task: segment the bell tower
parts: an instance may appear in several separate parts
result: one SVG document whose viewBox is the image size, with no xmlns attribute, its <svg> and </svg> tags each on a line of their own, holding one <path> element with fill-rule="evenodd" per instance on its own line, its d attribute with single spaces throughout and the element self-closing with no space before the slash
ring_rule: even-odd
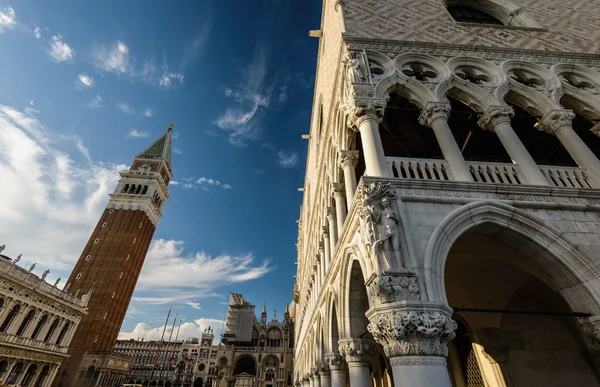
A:
<svg viewBox="0 0 600 387">
<path fill-rule="evenodd" d="M 169 196 L 168 185 L 172 177 L 172 123 L 167 131 L 142 152 L 136 156 L 129 170 L 120 173 L 121 177 L 114 192 L 110 196 L 109 202 L 87 243 L 64 288 L 71 294 L 84 294 L 93 288 L 88 305 L 88 313 L 83 319 L 73 339 L 69 352 L 70 357 L 60 371 L 55 386 L 80 386 L 110 376 L 116 383 L 121 373 L 119 369 L 102 369 L 100 365 L 117 363 L 94 358 L 95 368 L 92 372 L 84 358 L 111 355 L 158 222 L 162 215 L 162 210 Z"/>
</svg>

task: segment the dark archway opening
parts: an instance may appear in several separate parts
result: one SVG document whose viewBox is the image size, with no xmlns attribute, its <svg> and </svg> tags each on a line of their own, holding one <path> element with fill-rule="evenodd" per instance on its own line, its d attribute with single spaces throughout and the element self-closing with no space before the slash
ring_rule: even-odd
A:
<svg viewBox="0 0 600 387">
<path fill-rule="evenodd" d="M 194 382 L 193 387 L 203 387 L 203 379 L 201 378 L 196 378 Z"/>
<path fill-rule="evenodd" d="M 353 338 L 361 338 L 368 334 L 367 327 L 368 322 L 365 314 L 369 308 L 369 302 L 366 290 L 365 282 L 361 267 L 358 261 L 354 260 L 352 264 L 350 277 L 349 290 L 349 295 L 348 299 L 350 303 L 349 307 L 350 327 L 350 336 Z"/>
<path fill-rule="evenodd" d="M 234 368 L 233 375 L 237 375 L 242 373 L 246 373 L 250 375 L 256 376 L 256 363 L 253 357 L 246 355 L 240 357 L 236 363 Z"/>
</svg>

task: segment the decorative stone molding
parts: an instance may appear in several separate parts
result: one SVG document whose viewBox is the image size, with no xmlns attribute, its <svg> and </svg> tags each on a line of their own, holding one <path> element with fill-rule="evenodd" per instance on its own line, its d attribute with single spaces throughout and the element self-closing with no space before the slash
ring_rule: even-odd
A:
<svg viewBox="0 0 600 387">
<path fill-rule="evenodd" d="M 439 356 L 399 356 L 395 357 L 390 357 L 390 364 L 392 367 L 399 366 L 426 365 L 429 366 L 446 366 L 447 362 L 445 357 Z"/>
<path fill-rule="evenodd" d="M 488 130 L 493 132 L 497 126 L 501 124 L 506 123 L 510 124 L 511 120 L 514 116 L 514 109 L 509 106 L 493 106 L 488 108 L 482 117 L 478 120 L 477 124 L 483 129 Z"/>
<path fill-rule="evenodd" d="M 332 220 L 335 221 L 336 212 L 336 208 L 334 207 L 327 207 L 326 211 L 328 219 L 329 218 L 331 217 Z"/>
<path fill-rule="evenodd" d="M 326 355 L 325 356 L 325 361 L 326 361 L 328 365 L 330 370 L 343 370 L 344 368 L 344 359 L 342 355 L 338 354 L 331 353 Z"/>
<path fill-rule="evenodd" d="M 450 114 L 451 108 L 449 103 L 437 102 L 428 102 L 426 106 L 422 109 L 420 114 L 418 118 L 420 124 L 429 127 L 438 119 L 443 119 L 447 120 Z"/>
<path fill-rule="evenodd" d="M 317 366 L 313 366 L 311 369 L 311 377 L 317 377 L 318 379 L 319 375 L 319 368 Z"/>
<path fill-rule="evenodd" d="M 547 133 L 555 135 L 556 131 L 566 126 L 570 127 L 572 125 L 572 121 L 575 117 L 575 113 L 571 110 L 552 110 L 542 117 L 540 121 L 535 125 L 538 130 L 547 132 Z"/>
<path fill-rule="evenodd" d="M 346 362 L 350 363 L 363 362 L 368 362 L 371 357 L 375 354 L 376 346 L 375 342 L 369 339 L 342 339 L 338 341 L 338 347 L 341 355 L 345 357 Z"/>
<path fill-rule="evenodd" d="M 334 197 L 338 196 L 342 198 L 345 192 L 345 187 L 344 183 L 332 183 L 333 191 L 332 189 L 333 195 Z"/>
<path fill-rule="evenodd" d="M 597 319 L 599 320 L 589 321 L 581 324 L 581 327 L 584 333 L 590 338 L 592 342 L 596 344 L 600 344 L 600 319 Z"/>
<path fill-rule="evenodd" d="M 318 372 L 320 376 L 329 376 L 330 372 L 329 365 L 325 362 L 318 362 L 317 364 Z"/>
<path fill-rule="evenodd" d="M 406 273 L 385 273 L 381 275 L 372 276 L 366 283 L 370 299 L 376 304 L 382 304 L 404 300 L 420 300 L 420 293 L 416 275 L 407 271 Z"/>
<path fill-rule="evenodd" d="M 378 124 L 382 122 L 386 105 L 386 101 L 383 99 L 366 99 L 364 100 L 357 101 L 351 106 L 346 105 L 345 109 L 349 116 L 350 123 L 353 130 L 358 131 L 362 123 L 367 120 L 375 120 Z"/>
<path fill-rule="evenodd" d="M 382 345 L 387 356 L 391 357 L 412 355 L 433 356 L 447 356 L 448 351 L 447 344 L 455 337 L 456 323 L 451 317 L 451 309 L 442 305 L 421 307 L 414 305 L 404 304 L 393 308 L 373 308 L 367 313 L 369 320 L 368 329 L 378 343 Z"/>
<path fill-rule="evenodd" d="M 359 151 L 357 150 L 341 150 L 340 153 L 340 163 L 342 167 L 351 166 L 349 167 L 355 168 L 358 164 L 359 155 Z"/>
</svg>

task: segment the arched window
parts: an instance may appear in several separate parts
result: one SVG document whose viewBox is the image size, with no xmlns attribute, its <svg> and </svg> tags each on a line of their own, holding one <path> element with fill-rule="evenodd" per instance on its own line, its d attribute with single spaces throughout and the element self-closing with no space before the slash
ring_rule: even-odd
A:
<svg viewBox="0 0 600 387">
<path fill-rule="evenodd" d="M 49 341 L 57 327 L 59 322 L 58 318 L 54 320 L 47 333 L 44 340 L 45 342 L 49 342 Z"/>
<path fill-rule="evenodd" d="M 37 337 L 37 336 L 45 325 L 47 321 L 47 315 L 44 315 L 40 320 L 38 323 L 31 336 L 32 339 L 36 339 Z"/>
<path fill-rule="evenodd" d="M 268 369 L 270 370 L 267 370 L 265 378 L 266 381 L 272 381 L 274 378 L 274 371 L 272 369 Z"/>
<path fill-rule="evenodd" d="M 127 193 L 129 188 L 129 184 L 125 184 L 125 185 L 122 190 L 121 193 Z"/>
<path fill-rule="evenodd" d="M 136 188 L 136 185 L 134 184 L 132 184 L 130 189 L 129 192 L 130 193 L 134 193 Z"/>
<path fill-rule="evenodd" d="M 143 195 L 147 193 L 148 187 L 147 185 L 144 185 L 143 189 L 141 193 Z"/>
<path fill-rule="evenodd" d="M 18 329 L 16 333 L 17 336 L 21 336 L 30 323 L 33 319 L 35 314 L 35 310 L 30 310 Z"/>
<path fill-rule="evenodd" d="M 69 328 L 69 324 L 70 323 L 66 322 L 61 331 L 56 341 L 56 345 L 60 345 L 66 334 Z"/>
<path fill-rule="evenodd" d="M 9 313 L 0 327 L 0 332 L 6 332 L 20 310 L 20 308 L 21 308 L 19 304 L 16 304 Z"/>
<path fill-rule="evenodd" d="M 141 190 L 142 190 L 142 186 L 140 185 L 138 185 L 136 190 L 136 194 L 140 194 Z"/>
<path fill-rule="evenodd" d="M 482 11 L 465 6 L 461 5 L 452 5 L 448 6 L 448 10 L 454 19 L 458 22 L 482 24 L 504 25 L 501 21 L 490 15 Z"/>
</svg>

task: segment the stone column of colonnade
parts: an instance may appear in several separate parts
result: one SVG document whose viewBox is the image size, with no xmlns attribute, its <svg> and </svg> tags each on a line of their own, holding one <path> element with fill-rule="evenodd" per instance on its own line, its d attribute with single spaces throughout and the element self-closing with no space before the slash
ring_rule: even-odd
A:
<svg viewBox="0 0 600 387">
<path fill-rule="evenodd" d="M 518 165 L 528 184 L 537 185 L 550 185 L 540 170 L 540 169 L 527 150 L 515 132 L 511 125 L 511 118 L 514 117 L 514 109 L 509 106 L 491 106 L 487 110 L 479 120 L 478 125 L 483 129 L 492 131 L 497 135 L 511 159 Z"/>
<path fill-rule="evenodd" d="M 542 117 L 537 127 L 538 129 L 549 133 L 555 135 L 571 156 L 580 167 L 586 169 L 595 189 L 600 187 L 600 161 L 572 128 L 572 120 L 576 117 L 572 110 L 552 110 Z"/>
<path fill-rule="evenodd" d="M 453 178 L 458 181 L 473 181 L 472 177 L 467 164 L 447 122 L 450 112 L 450 104 L 441 102 L 429 102 L 422 110 L 419 116 L 419 122 L 423 125 L 432 128 L 445 160 L 446 160 Z"/>
<path fill-rule="evenodd" d="M 341 150 L 340 153 L 340 162 L 344 175 L 344 181 L 346 196 L 346 202 L 348 211 L 351 207 L 352 203 L 355 193 L 357 185 L 355 168 L 358 165 L 359 151 L 355 150 Z"/>
<path fill-rule="evenodd" d="M 349 381 L 351 387 L 370 387 L 370 377 L 369 360 L 375 353 L 375 343 L 369 339 L 342 339 L 338 341 L 338 347 L 341 355 L 343 355 L 348 367 Z"/>
<path fill-rule="evenodd" d="M 331 249 L 329 233 L 329 228 L 328 226 L 324 226 L 322 227 L 323 239 L 323 243 L 325 262 L 326 270 L 328 270 L 331 260 Z"/>
<path fill-rule="evenodd" d="M 390 361 L 395 386 L 452 387 L 447 368 L 448 344 L 455 336 L 457 325 L 452 318 L 452 309 L 446 305 L 437 302 L 421 301 L 415 275 L 410 273 L 380 275 L 368 282 L 369 292 L 372 306 L 365 315 L 369 321 L 368 328 L 373 337 L 383 348 Z"/>
<path fill-rule="evenodd" d="M 347 214 L 344 191 L 344 183 L 333 183 L 333 194 L 335 202 L 338 238 L 341 237 L 342 232 L 345 219 Z"/>
<path fill-rule="evenodd" d="M 330 251 L 331 255 L 335 252 L 335 248 L 337 241 L 338 237 L 337 226 L 336 211 L 335 207 L 329 207 L 326 209 L 327 213 L 327 217 L 329 229 Z"/>
<path fill-rule="evenodd" d="M 318 364 L 317 362 L 317 367 L 320 380 L 320 387 L 331 387 L 329 366 L 324 362 L 319 362 Z"/>
<path fill-rule="evenodd" d="M 326 364 L 328 365 L 330 373 L 330 387 L 346 387 L 346 382 L 345 363 L 343 357 L 339 354 L 330 353 L 325 356 Z"/>
<path fill-rule="evenodd" d="M 313 381 L 314 387 L 321 387 L 321 382 L 319 372 L 319 370 L 317 366 L 316 366 L 311 369 L 311 373 Z"/>
<path fill-rule="evenodd" d="M 352 112 L 355 126 L 361 134 L 362 149 L 366 167 L 365 171 L 365 175 L 373 177 L 389 176 L 387 164 L 378 126 L 382 120 L 384 111 L 385 101 L 369 101 L 368 105 L 354 107 Z"/>
</svg>

